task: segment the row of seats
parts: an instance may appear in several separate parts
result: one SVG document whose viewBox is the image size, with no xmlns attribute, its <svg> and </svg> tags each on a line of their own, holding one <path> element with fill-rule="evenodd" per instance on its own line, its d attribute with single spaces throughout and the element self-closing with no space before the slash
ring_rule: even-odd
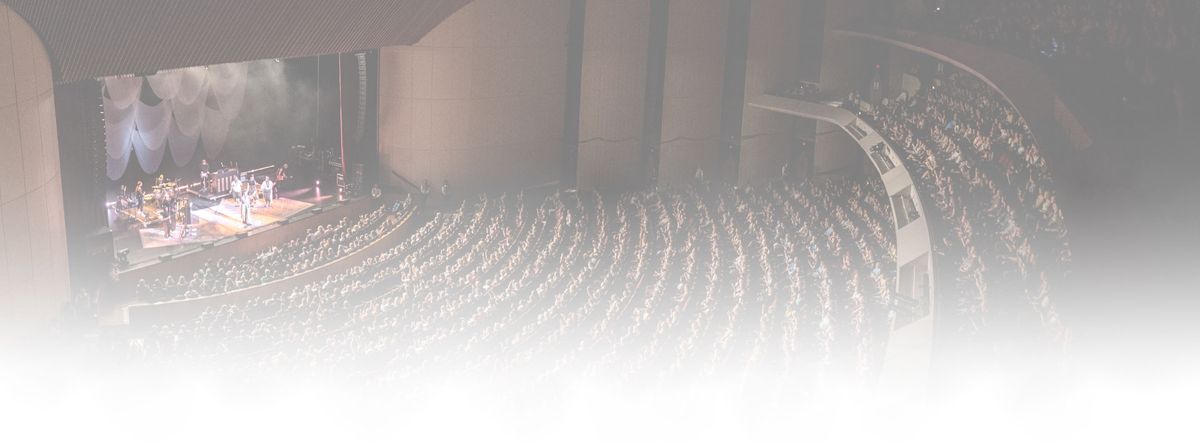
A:
<svg viewBox="0 0 1200 444">
<path fill-rule="evenodd" d="M 359 251 L 396 228 L 401 221 L 400 215 L 413 208 L 411 195 L 404 200 L 386 203 L 361 215 L 344 217 L 334 224 L 327 224 L 306 230 L 305 234 L 254 253 L 207 261 L 190 275 L 173 275 L 151 281 L 141 280 L 136 284 L 135 295 L 141 301 L 187 300 L 226 293 L 253 286 L 288 278 L 324 265 Z"/>
<path fill-rule="evenodd" d="M 866 376 L 878 370 L 887 336 L 897 316 L 894 233 L 882 183 L 835 178 L 793 183 L 777 182 L 749 189 L 707 184 L 682 189 L 612 195 L 562 191 L 539 197 L 527 194 L 481 196 L 464 201 L 457 211 L 436 214 L 405 241 L 343 273 L 280 293 L 212 308 L 194 319 L 154 327 L 136 337 L 130 350 L 151 360 L 228 358 L 240 366 L 297 369 L 351 370 L 390 380 L 441 373 L 448 368 L 460 371 L 521 371 L 539 375 L 607 373 L 625 377 L 778 369 L 786 373 L 819 372 L 836 365 L 844 373 Z"/>
<path fill-rule="evenodd" d="M 1062 341 L 1066 332 L 1050 298 L 1072 261 L 1067 234 L 1047 165 L 1026 123 L 1006 101 L 976 78 L 954 73 L 940 80 L 908 101 L 899 101 L 878 107 L 856 109 L 862 117 L 872 121 L 898 149 L 920 192 L 936 215 L 934 247 L 939 259 L 937 268 L 942 279 L 937 293 L 952 310 L 950 319 L 958 332 L 972 337 L 997 326 L 1019 325 L 1036 329 Z"/>
</svg>

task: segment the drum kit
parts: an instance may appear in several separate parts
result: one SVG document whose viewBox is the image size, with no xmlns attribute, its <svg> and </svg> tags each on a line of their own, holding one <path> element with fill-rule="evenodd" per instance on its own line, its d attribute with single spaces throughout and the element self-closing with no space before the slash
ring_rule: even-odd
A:
<svg viewBox="0 0 1200 444">
<path fill-rule="evenodd" d="M 177 231 L 182 238 L 190 232 L 190 202 L 186 195 L 175 181 L 168 181 L 160 179 L 157 184 L 151 187 L 151 192 L 140 196 L 142 201 L 140 206 L 138 196 L 134 193 L 129 193 L 123 188 L 117 203 L 118 210 L 125 218 L 138 223 L 144 227 L 159 223 L 165 223 L 164 236 L 170 237 L 172 233 Z"/>
<path fill-rule="evenodd" d="M 177 184 L 173 181 L 164 181 L 152 187 L 152 196 L 155 202 L 165 202 L 174 200 L 177 192 Z M 148 196 L 146 201 L 150 201 L 150 196 Z"/>
</svg>

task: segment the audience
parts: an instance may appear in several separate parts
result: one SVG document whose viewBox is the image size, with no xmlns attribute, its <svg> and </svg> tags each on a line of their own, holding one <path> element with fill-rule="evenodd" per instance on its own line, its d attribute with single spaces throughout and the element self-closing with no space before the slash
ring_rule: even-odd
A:
<svg viewBox="0 0 1200 444">
<path fill-rule="evenodd" d="M 1063 275 L 1070 258 L 1066 231 L 1046 164 L 1027 126 L 1008 103 L 975 78 L 953 73 L 908 101 L 867 109 L 852 98 L 847 105 L 869 120 L 898 148 L 920 191 L 926 199 L 927 212 L 936 213 L 934 227 L 939 276 L 949 279 L 938 285 L 937 297 L 951 300 L 956 312 L 954 318 L 963 333 L 974 334 L 991 325 L 1036 316 L 1031 324 L 1044 326 L 1059 340 L 1065 333 L 1049 298 L 1055 277 Z"/>
<path fill-rule="evenodd" d="M 456 210 L 435 214 L 402 242 L 343 271 L 284 291 L 211 307 L 196 317 L 136 331 L 128 349 L 143 359 L 208 361 L 219 357 L 235 368 L 289 369 L 316 372 L 339 370 L 390 383 L 446 370 L 491 372 L 522 369 L 534 375 L 616 373 L 623 378 L 770 369 L 787 373 L 834 372 L 867 377 L 879 371 L 889 332 L 906 320 L 923 315 L 916 297 L 897 292 L 895 225 L 887 196 L 878 178 L 822 177 L 799 182 L 777 181 L 748 188 L 709 183 L 699 175 L 690 187 L 618 194 L 568 191 L 477 196 L 463 201 Z M 1025 122 L 1000 96 L 973 78 L 952 73 L 911 98 L 864 110 L 853 94 L 846 104 L 889 138 L 917 184 L 933 234 L 940 316 L 962 337 L 975 338 L 1002 324 L 1037 325 L 1040 338 L 1066 340 L 1050 296 L 1071 260 L 1064 223 L 1045 162 Z M 145 287 L 167 295 L 219 293 L 300 272 L 356 250 L 391 228 L 383 208 L 357 218 L 310 231 L 305 237 L 250 257 L 214 264 L 188 278 Z"/>
<path fill-rule="evenodd" d="M 209 309 L 195 319 L 152 327 L 132 342 L 134 352 L 163 359 L 231 359 L 244 366 L 294 369 L 353 368 L 390 382 L 425 373 L 449 362 L 461 369 L 530 369 L 542 377 L 561 372 L 618 372 L 623 376 L 672 374 L 681 371 L 743 371 L 763 365 L 798 372 L 838 365 L 864 376 L 878 370 L 888 332 L 906 306 L 895 293 L 895 238 L 885 193 L 878 179 L 863 181 L 835 178 L 796 183 L 776 182 L 750 189 L 703 183 L 684 189 L 607 195 L 561 191 L 537 198 L 522 194 L 469 198 L 454 212 L 438 214 L 400 244 L 341 273 L 286 291 Z"/>
<path fill-rule="evenodd" d="M 1116 56 L 1129 59 L 1131 69 L 1148 57 L 1171 55 L 1200 46 L 1200 11 L 1193 1 L 1149 0 L 1011 0 L 1002 2 L 990 1 L 963 2 L 954 9 L 946 11 L 935 10 L 928 22 L 939 29 L 976 42 L 1004 47 L 1018 51 L 1038 52 L 1049 56 L 1062 55 L 1079 58 Z"/>
<path fill-rule="evenodd" d="M 974 0 L 960 2 L 948 7 L 931 9 L 923 21 L 925 30 L 980 44 L 999 48 L 1030 59 L 1044 61 L 1061 97 L 1076 111 L 1097 122 L 1091 125 L 1095 131 L 1141 122 L 1153 122 L 1179 112 L 1180 101 L 1187 97 L 1188 81 L 1196 75 L 1196 50 L 1200 48 L 1200 4 L 1192 0 Z"/>
<path fill-rule="evenodd" d="M 207 262 L 190 275 L 176 275 L 150 281 L 141 280 L 136 284 L 135 295 L 143 301 L 158 301 L 195 298 L 225 293 L 286 278 L 319 267 L 360 250 L 395 229 L 400 221 L 397 216 L 413 206 L 410 196 L 403 201 L 382 205 L 374 210 L 355 217 L 345 217 L 335 224 L 327 224 L 308 229 L 303 237 L 292 239 L 280 245 L 272 246 L 251 255 L 230 257 Z"/>
</svg>

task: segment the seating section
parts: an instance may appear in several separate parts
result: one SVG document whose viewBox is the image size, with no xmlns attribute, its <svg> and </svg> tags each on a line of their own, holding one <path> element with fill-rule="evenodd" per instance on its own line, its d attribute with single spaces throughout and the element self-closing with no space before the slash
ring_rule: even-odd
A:
<svg viewBox="0 0 1200 444">
<path fill-rule="evenodd" d="M 490 373 L 514 371 L 535 375 L 615 373 L 622 377 L 725 373 L 745 375 L 758 368 L 802 376 L 827 372 L 868 377 L 879 370 L 888 336 L 898 320 L 912 317 L 912 295 L 896 294 L 896 239 L 888 198 L 878 178 L 836 177 L 740 188 L 700 181 L 690 187 L 610 195 L 571 191 L 486 195 L 466 199 L 454 210 L 435 214 L 400 243 L 347 269 L 275 294 L 249 297 L 209 308 L 195 318 L 136 331 L 130 350 L 152 361 L 228 359 L 234 368 L 349 370 L 389 381 L 453 371 Z M 985 338 L 1006 325 L 1033 326 L 1038 338 L 1066 338 L 1051 298 L 1071 259 L 1067 236 L 1047 168 L 1025 122 L 985 85 L 972 78 L 950 74 L 911 99 L 861 111 L 853 97 L 846 103 L 890 138 L 915 181 L 931 224 L 941 319 L 956 337 Z M 298 273 L 357 249 L 389 228 L 383 208 L 245 260 L 247 266 L 220 264 L 188 281 L 187 290 L 207 295 L 280 277 L 253 271 L 276 268 Z"/>
<path fill-rule="evenodd" d="M 138 335 L 131 350 L 150 359 L 232 359 L 235 366 L 295 369 L 348 369 L 393 381 L 453 368 L 462 371 L 525 371 L 539 376 L 598 372 L 659 377 L 681 373 L 742 372 L 765 367 L 790 373 L 819 372 L 836 364 L 840 374 L 867 375 L 879 368 L 888 333 L 895 318 L 895 240 L 885 194 L 878 180 L 834 179 L 793 183 L 777 182 L 750 189 L 705 184 L 683 189 L 613 195 L 559 191 L 539 197 L 527 193 L 469 198 L 455 211 L 436 214 L 402 243 L 343 272 L 288 291 L 211 308 L 192 320 L 151 327 Z"/>
<path fill-rule="evenodd" d="M 1054 289 L 1067 270 L 1071 258 L 1063 218 L 1045 162 L 1026 124 L 1009 104 L 979 80 L 954 73 L 910 100 L 859 112 L 895 143 L 921 194 L 937 215 L 933 229 L 940 281 L 936 293 L 953 308 L 952 319 L 960 333 L 970 336 L 999 325 L 1041 326 L 1050 337 L 1062 339 L 1066 333 L 1050 299 Z"/>
<path fill-rule="evenodd" d="M 1195 73 L 1195 54 L 1200 45 L 1200 3 L 1194 1 L 1144 0 L 972 0 L 930 7 L 925 15 L 911 24 L 921 30 L 1002 50 L 1041 64 L 1055 83 L 1055 92 L 1085 124 L 1092 137 L 1122 137 L 1139 125 L 1176 117 L 1179 110 L 1177 100 L 1186 101 Z"/>
<path fill-rule="evenodd" d="M 1021 53 L 1040 54 L 1051 57 L 1062 55 L 1075 58 L 1110 58 L 1124 61 L 1124 68 L 1136 73 L 1161 67 L 1165 58 L 1184 54 L 1185 50 L 1194 49 L 1200 42 L 1200 9 L 1195 2 L 1182 1 L 1142 0 L 1098 1 L 1090 0 L 1010 0 L 1002 2 L 980 1 L 954 8 L 947 14 L 936 13 L 925 21 L 926 27 L 979 43 L 1006 48 Z"/>
<path fill-rule="evenodd" d="M 191 275 L 168 276 L 160 280 L 138 282 L 134 293 L 142 301 L 185 300 L 226 293 L 253 286 L 284 279 L 309 271 L 357 252 L 397 228 L 401 221 L 400 214 L 413 209 L 411 195 L 405 200 L 381 205 L 372 211 L 353 217 L 345 217 L 335 224 L 326 224 L 307 230 L 304 236 L 292 239 L 283 244 L 270 247 L 250 255 L 225 258 L 206 262 Z"/>
</svg>

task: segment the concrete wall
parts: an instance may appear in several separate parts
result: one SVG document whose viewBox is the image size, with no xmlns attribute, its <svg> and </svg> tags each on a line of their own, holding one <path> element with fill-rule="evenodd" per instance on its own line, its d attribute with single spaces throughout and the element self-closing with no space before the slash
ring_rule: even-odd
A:
<svg viewBox="0 0 1200 444">
<path fill-rule="evenodd" d="M 890 100 L 896 98 L 903 90 L 903 86 L 904 76 L 913 69 L 915 61 L 915 55 L 913 52 L 896 47 L 888 47 L 887 72 L 887 77 L 885 87 L 885 94 Z"/>
<path fill-rule="evenodd" d="M 726 36 L 729 8 L 728 0 L 670 1 L 667 49 L 666 81 L 664 94 L 662 144 L 660 152 L 659 183 L 665 185 L 685 183 L 691 180 L 697 168 L 703 168 L 711 178 L 716 169 L 720 150 L 725 149 L 720 139 Z"/>
<path fill-rule="evenodd" d="M 397 183 L 392 170 L 417 183 L 427 180 L 436 187 L 446 179 L 454 190 L 467 191 L 515 185 L 533 185 L 558 178 L 562 146 L 567 61 L 566 48 L 569 2 L 534 0 L 477 0 L 454 14 L 415 45 L 382 48 L 380 58 L 380 120 L 379 129 L 381 178 Z"/>
<path fill-rule="evenodd" d="M 70 286 L 51 62 L 39 38 L 25 21 L 6 6 L 0 3 L 0 337 L 16 333 L 45 321 L 58 314 L 63 303 L 69 298 Z"/>
<path fill-rule="evenodd" d="M 831 31 L 852 26 L 868 13 L 873 0 L 829 0 L 826 4 L 825 30 L 826 30 L 822 59 L 820 86 L 822 90 L 843 93 L 849 91 L 852 86 L 852 80 L 869 68 L 866 54 L 867 44 L 861 41 L 832 33 Z M 857 145 L 843 132 L 835 126 L 818 122 L 814 163 L 814 173 L 832 172 L 855 167 L 862 157 Z"/>
<path fill-rule="evenodd" d="M 584 39 L 580 118 L 580 137 L 578 171 L 578 185 L 583 188 L 629 189 L 643 184 L 643 172 L 640 166 L 641 158 L 647 57 L 650 19 L 650 0 L 593 0 L 587 2 Z"/>
<path fill-rule="evenodd" d="M 801 30 L 794 25 L 800 14 L 805 13 L 801 8 L 802 2 L 791 0 L 754 0 L 751 9 L 745 88 L 747 99 L 765 93 L 770 89 L 795 83 L 798 75 Z M 795 142 L 794 132 L 797 118 L 752 107 L 746 107 L 743 116 L 743 140 L 739 168 L 739 182 L 745 184 L 757 183 L 779 177 L 782 171 L 782 166 L 790 161 Z"/>
</svg>

